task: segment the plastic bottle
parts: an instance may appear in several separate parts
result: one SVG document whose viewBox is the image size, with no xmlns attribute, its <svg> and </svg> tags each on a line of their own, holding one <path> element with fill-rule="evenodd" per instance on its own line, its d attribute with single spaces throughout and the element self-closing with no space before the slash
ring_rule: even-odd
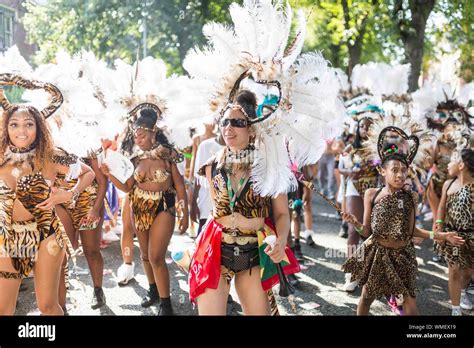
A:
<svg viewBox="0 0 474 348">
<path fill-rule="evenodd" d="M 171 256 L 174 262 L 182 269 L 187 272 L 189 272 L 190 262 L 191 264 L 191 259 L 190 254 L 188 250 L 184 250 L 182 251 L 177 251 L 172 253 Z"/>
</svg>

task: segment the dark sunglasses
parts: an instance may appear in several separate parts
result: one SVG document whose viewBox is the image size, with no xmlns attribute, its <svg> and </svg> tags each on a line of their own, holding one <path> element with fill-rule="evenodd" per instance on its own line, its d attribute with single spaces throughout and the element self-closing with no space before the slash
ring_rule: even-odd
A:
<svg viewBox="0 0 474 348">
<path fill-rule="evenodd" d="M 224 128 L 230 124 L 231 127 L 238 128 L 243 128 L 247 127 L 248 123 L 246 119 L 240 119 L 242 118 L 234 119 L 224 118 L 221 122 L 220 124 L 221 128 Z"/>
</svg>

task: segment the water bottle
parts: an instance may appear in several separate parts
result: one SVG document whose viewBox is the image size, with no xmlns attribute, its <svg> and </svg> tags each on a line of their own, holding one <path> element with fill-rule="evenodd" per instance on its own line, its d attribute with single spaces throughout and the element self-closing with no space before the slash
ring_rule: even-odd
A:
<svg viewBox="0 0 474 348">
<path fill-rule="evenodd" d="M 191 259 L 190 255 L 188 250 L 185 250 L 181 251 L 177 251 L 172 253 L 171 256 L 174 262 L 182 269 L 187 272 L 189 272 L 189 270 Z"/>
</svg>

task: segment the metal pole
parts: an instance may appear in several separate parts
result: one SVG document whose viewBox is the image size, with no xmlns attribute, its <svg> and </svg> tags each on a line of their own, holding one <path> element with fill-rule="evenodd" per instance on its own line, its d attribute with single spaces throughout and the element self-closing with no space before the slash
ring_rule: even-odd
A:
<svg viewBox="0 0 474 348">
<path fill-rule="evenodd" d="M 143 57 L 144 59 L 147 55 L 147 25 L 146 14 L 143 21 Z"/>
</svg>

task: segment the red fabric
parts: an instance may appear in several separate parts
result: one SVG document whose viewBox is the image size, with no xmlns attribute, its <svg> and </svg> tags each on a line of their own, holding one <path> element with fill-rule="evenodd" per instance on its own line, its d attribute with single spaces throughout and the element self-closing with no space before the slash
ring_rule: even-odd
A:
<svg viewBox="0 0 474 348">
<path fill-rule="evenodd" d="M 202 232 L 196 240 L 196 251 L 193 256 L 191 261 L 189 275 L 190 300 L 194 304 L 197 297 L 205 292 L 206 288 L 217 289 L 220 277 L 221 251 L 222 225 L 212 218 L 203 228 Z M 289 263 L 282 268 L 285 275 L 296 273 L 301 271 L 299 264 L 290 248 L 286 247 L 285 252 L 288 259 Z M 280 282 L 277 273 L 274 276 L 262 282 L 262 289 L 267 290 Z M 276 231 L 271 219 L 265 218 L 265 224 L 276 233 Z"/>
<path fill-rule="evenodd" d="M 192 302 L 208 288 L 217 289 L 220 277 L 221 251 L 222 225 L 211 219 L 204 227 L 202 232 L 196 241 L 196 251 L 192 259 L 190 267 L 189 276 L 190 298 Z"/>
</svg>

